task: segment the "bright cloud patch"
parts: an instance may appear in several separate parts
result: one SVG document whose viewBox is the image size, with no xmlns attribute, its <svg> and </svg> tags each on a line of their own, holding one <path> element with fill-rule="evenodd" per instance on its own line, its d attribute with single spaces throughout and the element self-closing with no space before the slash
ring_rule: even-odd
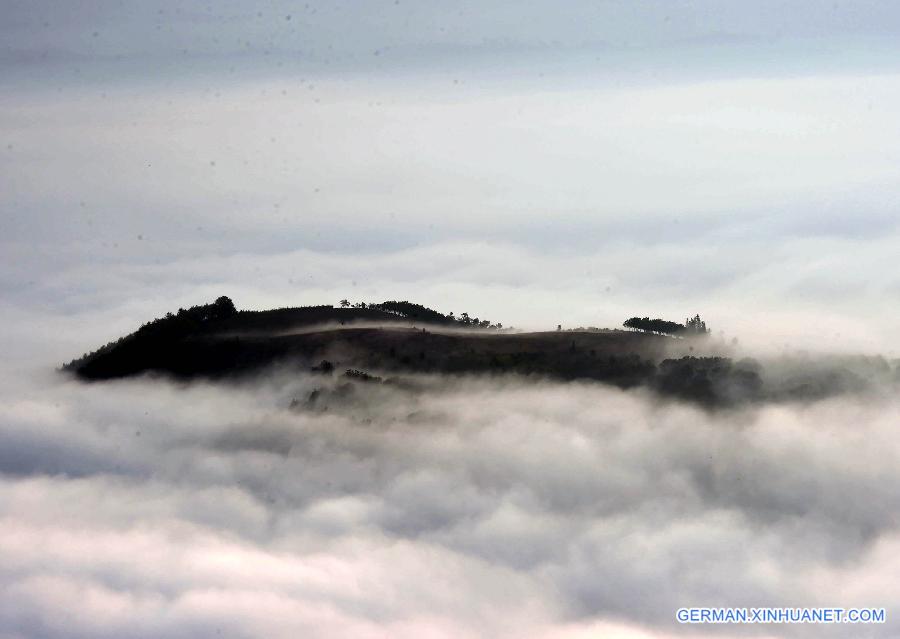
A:
<svg viewBox="0 0 900 639">
<path fill-rule="evenodd" d="M 288 410 L 291 398 L 310 392 L 317 379 L 275 376 L 260 384 L 235 388 L 136 381 L 86 386 L 61 380 L 6 396 L 3 411 L 0 547 L 0 624 L 15 637 L 338 636 L 389 637 L 575 636 L 602 628 L 616 636 L 656 636 L 676 632 L 674 610 L 685 605 L 885 605 L 897 586 L 898 520 L 896 427 L 900 414 L 896 398 L 828 400 L 808 406 L 776 405 L 717 415 L 591 384 L 562 385 L 461 379 L 415 393 L 379 388 L 364 403 L 313 414 Z M 876 631 L 888 637 L 897 629 L 892 619 Z"/>
</svg>

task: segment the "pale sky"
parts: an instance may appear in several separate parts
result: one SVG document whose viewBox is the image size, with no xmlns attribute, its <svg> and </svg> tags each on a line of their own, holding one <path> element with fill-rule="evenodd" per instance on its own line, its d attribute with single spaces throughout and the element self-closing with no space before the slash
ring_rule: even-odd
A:
<svg viewBox="0 0 900 639">
<path fill-rule="evenodd" d="M 600 2 L 125 3 L 124 2 L 3 2 L 0 116 L 4 308 L 18 318 L 9 349 L 32 352 L 48 342 L 34 327 L 85 324 L 90 329 L 60 348 L 84 349 L 165 311 L 228 293 L 241 308 L 406 297 L 448 312 L 464 310 L 515 326 L 616 325 L 633 314 L 680 318 L 700 311 L 714 328 L 758 345 L 898 353 L 896 314 L 900 285 L 896 270 L 900 153 L 890 141 L 898 138 L 900 9 L 886 2 Z M 69 341 L 71 331 L 52 329 L 52 338 Z"/>
</svg>

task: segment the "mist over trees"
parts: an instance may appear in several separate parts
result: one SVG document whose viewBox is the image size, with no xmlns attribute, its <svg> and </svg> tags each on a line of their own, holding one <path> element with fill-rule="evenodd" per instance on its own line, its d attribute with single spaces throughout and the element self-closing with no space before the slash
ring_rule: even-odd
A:
<svg viewBox="0 0 900 639">
<path fill-rule="evenodd" d="M 465 312 L 458 318 L 451 314 L 445 315 L 424 306 L 407 301 L 387 301 L 379 303 L 351 302 L 346 299 L 339 300 L 339 308 L 329 305 L 290 307 L 262 311 L 252 310 L 237 310 L 230 297 L 221 296 L 214 302 L 179 310 L 144 324 L 136 331 L 107 344 L 64 365 L 63 370 L 75 371 L 84 378 L 98 378 L 131 375 L 146 369 L 164 370 L 176 375 L 190 376 L 200 370 L 213 374 L 225 374 L 230 367 L 244 368 L 269 361 L 274 355 L 265 348 L 252 349 L 239 336 L 245 333 L 263 333 L 294 328 L 298 326 L 356 321 L 389 322 L 397 320 L 420 322 L 425 324 L 483 329 L 501 329 L 502 325 L 471 317 Z M 223 334 L 229 335 L 228 339 L 218 339 Z"/>
<path fill-rule="evenodd" d="M 369 304 L 341 299 L 340 307 L 328 305 L 257 310 L 237 310 L 229 298 L 222 296 L 213 303 L 184 308 L 142 325 L 138 330 L 62 367 L 85 380 L 113 379 L 149 373 L 167 375 L 177 379 L 236 379 L 272 366 L 294 366 L 328 377 L 340 366 L 349 371 L 385 371 L 397 374 L 511 374 L 561 380 L 592 380 L 625 388 L 645 386 L 661 396 L 682 399 L 713 408 L 767 400 L 818 399 L 839 393 L 862 392 L 869 388 L 897 385 L 900 369 L 884 360 L 854 360 L 779 362 L 764 377 L 762 368 L 752 360 L 733 361 L 724 357 L 684 357 L 667 359 L 671 344 L 648 334 L 681 336 L 706 335 L 710 332 L 698 313 L 681 324 L 657 318 L 630 318 L 624 324 L 635 331 L 544 331 L 525 333 L 427 330 L 436 326 L 500 328 L 465 312 L 443 314 L 419 304 L 398 300 Z M 343 355 L 338 363 L 326 359 L 339 341 Z M 350 374 L 344 381 L 360 381 L 361 376 Z M 315 326 L 317 330 L 296 330 Z"/>
<path fill-rule="evenodd" d="M 695 336 L 706 335 L 710 332 L 705 323 L 698 314 L 693 317 L 687 319 L 685 324 L 670 321 L 657 318 L 652 319 L 648 317 L 641 318 L 637 317 L 633 317 L 628 319 L 623 322 L 623 326 L 636 330 L 660 334 L 676 336 Z"/>
</svg>

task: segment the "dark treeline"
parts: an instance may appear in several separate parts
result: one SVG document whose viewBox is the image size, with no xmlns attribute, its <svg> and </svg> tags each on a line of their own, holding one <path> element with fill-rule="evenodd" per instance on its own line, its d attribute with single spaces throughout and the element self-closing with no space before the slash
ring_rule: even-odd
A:
<svg viewBox="0 0 900 639">
<path fill-rule="evenodd" d="M 352 303 L 345 299 L 340 302 L 341 308 L 370 309 L 378 310 L 394 314 L 400 317 L 435 324 L 451 326 L 459 326 L 471 328 L 480 328 L 503 329 L 502 323 L 493 324 L 490 320 L 470 316 L 466 311 L 457 316 L 452 311 L 445 315 L 424 306 L 407 301 L 387 301 L 379 303 L 368 303 L 364 302 Z"/>
<path fill-rule="evenodd" d="M 126 336 L 122 337 L 78 358 L 63 366 L 63 370 L 91 373 L 95 362 L 103 359 L 107 365 L 111 364 L 122 374 L 130 374 L 146 367 L 142 363 L 157 348 L 164 347 L 189 335 L 201 332 L 209 325 L 234 316 L 238 313 L 231 299 L 222 295 L 213 303 L 194 306 L 187 309 L 181 308 L 175 313 L 167 313 L 164 317 L 155 319 L 144 324 L 136 331 Z"/>
<path fill-rule="evenodd" d="M 411 321 L 432 325 L 500 329 L 501 325 L 470 317 L 464 312 L 458 319 L 452 312 L 445 315 L 424 306 L 406 301 L 387 301 L 380 303 L 352 305 L 344 299 L 339 309 L 329 305 L 283 308 L 259 311 L 237 310 L 230 297 L 222 296 L 212 303 L 179 310 L 144 324 L 136 331 L 114 341 L 63 366 L 63 370 L 72 371 L 85 378 L 94 379 L 127 376 L 150 370 L 159 370 L 183 376 L 226 373 L 230 367 L 247 368 L 266 363 L 283 349 L 272 341 L 262 342 L 259 338 L 300 327 L 334 323 Z M 255 340 L 254 347 L 249 346 L 248 340 Z"/>
<path fill-rule="evenodd" d="M 499 372 L 561 380 L 593 380 L 625 388 L 643 386 L 666 398 L 686 400 L 711 409 L 732 407 L 764 399 L 764 394 L 759 363 L 749 359 L 735 362 L 728 358 L 687 356 L 677 359 L 665 359 L 657 365 L 635 354 L 615 356 L 592 354 L 588 351 L 571 351 L 567 354 L 545 350 L 541 352 L 518 352 L 480 356 L 476 353 L 459 354 L 442 366 L 444 372 L 494 374 Z M 303 401 L 298 398 L 291 401 L 291 408 L 321 410 L 353 404 L 358 398 L 355 386 L 347 382 L 375 382 L 416 389 L 409 378 L 395 377 L 384 378 L 368 374 L 360 370 L 348 370 L 340 377 L 329 376 Z M 399 373 L 416 371 L 421 363 L 414 360 L 395 370 Z M 321 364 L 314 371 L 323 370 Z"/>
<path fill-rule="evenodd" d="M 661 362 L 654 376 L 649 379 L 649 386 L 662 395 L 692 401 L 709 406 L 731 406 L 750 401 L 757 401 L 763 397 L 763 383 L 760 375 L 761 369 L 759 363 L 751 359 L 746 359 L 735 362 L 731 358 L 715 357 L 705 357 L 701 358 L 686 356 L 679 359 L 667 359 Z"/>
<path fill-rule="evenodd" d="M 660 334 L 679 336 L 691 336 L 706 335 L 710 332 L 705 323 L 698 314 L 693 317 L 686 320 L 685 324 L 670 321 L 657 318 L 652 319 L 648 317 L 641 318 L 637 317 L 633 317 L 626 320 L 622 323 L 627 328 Z"/>
</svg>

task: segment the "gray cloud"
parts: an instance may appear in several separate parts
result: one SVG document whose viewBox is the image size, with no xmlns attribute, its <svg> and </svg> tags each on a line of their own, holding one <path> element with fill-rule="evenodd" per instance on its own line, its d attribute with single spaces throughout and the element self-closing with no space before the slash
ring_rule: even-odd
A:
<svg viewBox="0 0 900 639">
<path fill-rule="evenodd" d="M 661 22 L 658 4 L 575 4 L 569 14 L 530 3 L 511 21 L 515 6 L 498 2 L 479 11 L 460 5 L 467 28 L 446 36 L 455 45 L 506 28 L 516 43 L 532 46 L 540 29 L 610 29 L 624 37 L 633 30 L 652 44 L 646 51 L 537 60 L 515 53 L 511 67 L 479 61 L 465 67 L 355 73 L 276 67 L 272 73 L 233 74 L 201 68 L 185 82 L 163 64 L 147 76 L 61 83 L 17 60 L 10 68 L 33 79 L 7 82 L 11 90 L 0 106 L 1 286 L 7 313 L 19 318 L 6 339 L 9 352 L 54 363 L 72 348 L 83 350 L 150 317 L 227 292 L 244 306 L 320 303 L 346 296 L 410 298 L 449 310 L 471 309 L 516 326 L 617 325 L 630 314 L 710 314 L 711 325 L 759 344 L 896 352 L 895 310 L 898 284 L 892 265 L 898 249 L 896 152 L 883 141 L 897 137 L 897 73 L 877 63 L 897 56 L 868 42 L 849 66 L 839 68 L 788 46 L 772 58 L 729 44 L 722 50 L 691 53 L 668 42 L 738 25 L 752 37 L 780 29 L 843 49 L 842 29 L 871 35 L 894 25 L 893 10 L 880 3 L 839 6 L 690 4 Z M 97 56 L 167 51 L 177 37 L 211 47 L 211 37 L 230 43 L 241 31 L 328 23 L 318 37 L 329 39 L 345 24 L 371 35 L 340 41 L 367 49 L 382 30 L 393 38 L 434 42 L 434 33 L 416 26 L 441 23 L 445 5 L 330 5 L 307 19 L 276 6 L 260 18 L 241 2 L 210 11 L 184 6 L 10 3 L 9 41 L 72 47 L 86 37 Z M 56 322 L 54 330 L 22 340 L 34 322 Z M 161 20 L 167 26 L 149 40 L 138 36 Z M 392 11 L 410 16 L 407 26 L 396 26 Z M 758 59 L 776 59 L 774 68 L 753 66 Z M 228 57 L 213 46 L 207 58 Z M 606 17 L 575 20 L 585 12 Z"/>
<path fill-rule="evenodd" d="M 143 72 L 150 76 L 150 62 L 170 68 L 171 61 L 217 60 L 207 68 L 227 68 L 250 58 L 259 62 L 270 58 L 285 61 L 278 53 L 320 68 L 386 68 L 409 64 L 416 58 L 437 62 L 449 58 L 470 64 L 474 55 L 492 57 L 586 47 L 597 47 L 601 54 L 611 50 L 699 44 L 733 48 L 763 42 L 803 39 L 891 38 L 900 27 L 900 12 L 888 2 L 835 3 L 827 1 L 788 2 L 769 0 L 749 6 L 739 2 L 685 2 L 673 4 L 659 0 L 632 2 L 570 2 L 563 12 L 552 2 L 538 1 L 525 4 L 502 0 L 487 2 L 272 2 L 265 5 L 239 0 L 206 5 L 176 2 L 121 3 L 103 0 L 81 0 L 77 2 L 5 0 L 3 30 L 10 58 L 21 62 L 26 55 L 41 60 L 63 60 L 77 63 L 144 59 Z"/>
</svg>

